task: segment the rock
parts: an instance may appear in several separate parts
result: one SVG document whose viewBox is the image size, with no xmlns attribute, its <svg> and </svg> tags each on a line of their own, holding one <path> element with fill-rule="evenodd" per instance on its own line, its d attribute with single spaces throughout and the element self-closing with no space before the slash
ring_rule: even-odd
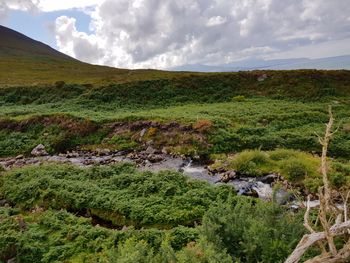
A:
<svg viewBox="0 0 350 263">
<path fill-rule="evenodd" d="M 225 173 L 221 175 L 220 181 L 226 183 L 236 178 L 236 172 L 234 171 L 229 171 L 225 172 Z"/>
<path fill-rule="evenodd" d="M 19 155 L 15 157 L 16 160 L 23 159 L 25 157 L 23 155 Z"/>
<path fill-rule="evenodd" d="M 217 168 L 213 168 L 210 164 L 208 167 L 207 165 L 207 170 L 212 174 L 224 174 L 224 173 L 228 171 L 224 168 L 222 167 Z"/>
<path fill-rule="evenodd" d="M 64 157 L 69 158 L 75 158 L 79 157 L 79 153 L 78 153 L 74 151 L 70 152 L 67 152 L 66 156 Z"/>
<path fill-rule="evenodd" d="M 264 75 L 259 76 L 257 80 L 260 82 L 261 82 L 267 79 L 267 74 L 262 74 Z"/>
<path fill-rule="evenodd" d="M 148 154 L 147 160 L 151 162 L 152 163 L 160 162 L 164 160 L 164 157 L 162 155 L 150 154 L 149 156 Z"/>
<path fill-rule="evenodd" d="M 239 189 L 237 194 L 240 195 L 249 196 L 257 198 L 259 198 L 259 195 L 255 189 L 254 190 L 252 185 L 249 185 L 249 186 L 241 188 L 242 189 Z"/>
<path fill-rule="evenodd" d="M 96 151 L 99 156 L 103 156 L 108 155 L 111 153 L 111 150 L 107 148 L 101 149 L 97 148 Z"/>
<path fill-rule="evenodd" d="M 36 146 L 31 152 L 32 155 L 37 157 L 38 156 L 44 156 L 48 155 L 48 154 L 45 149 L 45 146 L 41 144 L 40 144 Z"/>
<path fill-rule="evenodd" d="M 141 130 L 140 135 L 140 140 L 141 140 L 147 131 L 147 128 L 145 128 Z"/>
<path fill-rule="evenodd" d="M 155 154 L 156 152 L 156 150 L 152 147 L 150 146 L 149 145 L 145 151 L 146 154 Z"/>
<path fill-rule="evenodd" d="M 12 166 L 14 163 L 15 165 L 16 159 L 11 159 L 6 161 L 5 160 L 4 166 L 7 167 Z"/>
<path fill-rule="evenodd" d="M 277 181 L 278 177 L 276 174 L 270 174 L 259 178 L 258 180 L 263 183 L 267 184 L 271 184 L 270 185 L 276 181 Z"/>
<path fill-rule="evenodd" d="M 28 165 L 35 164 L 39 164 L 39 160 L 35 159 L 29 159 L 31 160 L 27 160 L 26 163 Z"/>
</svg>

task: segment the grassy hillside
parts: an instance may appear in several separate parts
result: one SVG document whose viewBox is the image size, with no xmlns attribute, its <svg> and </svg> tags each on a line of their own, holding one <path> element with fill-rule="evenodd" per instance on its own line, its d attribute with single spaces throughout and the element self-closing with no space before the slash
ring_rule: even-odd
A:
<svg viewBox="0 0 350 263">
<path fill-rule="evenodd" d="M 0 86 L 7 86 L 26 85 L 28 86 L 42 84 L 52 84 L 58 81 L 64 81 L 68 83 L 77 83 L 84 84 L 88 83 L 101 85 L 99 84 L 126 82 L 134 80 L 154 79 L 158 78 L 171 77 L 184 74 L 178 73 L 165 72 L 156 70 L 132 70 L 120 69 L 103 66 L 97 66 L 84 63 L 59 52 L 44 44 L 29 38 L 22 34 L 0 25 Z"/>
<path fill-rule="evenodd" d="M 215 153 L 226 153 L 259 148 L 269 150 L 282 147 L 318 152 L 320 148 L 314 132 L 321 132 L 327 119 L 326 109 L 328 104 L 333 104 L 338 120 L 342 121 L 341 129 L 330 151 L 333 156 L 350 157 L 350 135 L 348 130 L 350 106 L 349 101 L 350 71 L 296 71 L 274 72 L 264 72 L 269 77 L 261 83 L 257 79 L 263 72 L 218 74 L 199 76 L 192 76 L 173 79 L 149 80 L 97 87 L 86 85 L 67 85 L 0 88 L 0 122 L 2 142 L 1 156 L 28 153 L 36 143 L 45 142 L 52 151 L 60 151 L 83 145 L 97 145 L 107 143 L 113 148 L 125 148 L 120 141 L 109 142 L 116 132 L 111 128 L 113 123 L 120 121 L 130 123 L 141 120 L 148 120 L 164 123 L 176 122 L 183 125 L 190 125 L 193 133 L 181 133 L 179 129 L 158 130 L 151 138 L 157 148 L 168 147 L 170 151 L 193 155 L 197 154 L 204 155 Z M 152 124 L 146 124 L 133 131 L 127 129 L 122 133 L 118 133 L 126 144 L 142 146 L 143 142 L 137 142 L 137 133 L 144 128 L 151 128 Z M 164 139 L 172 133 L 177 134 L 172 142 Z M 70 122 L 77 126 L 71 131 L 65 129 Z M 45 138 L 41 134 L 52 133 L 52 137 Z M 195 136 L 203 138 L 198 142 Z M 14 145 L 12 140 L 18 140 Z M 205 124 L 201 129 L 201 122 Z M 80 130 L 80 134 L 73 133 Z"/>
</svg>

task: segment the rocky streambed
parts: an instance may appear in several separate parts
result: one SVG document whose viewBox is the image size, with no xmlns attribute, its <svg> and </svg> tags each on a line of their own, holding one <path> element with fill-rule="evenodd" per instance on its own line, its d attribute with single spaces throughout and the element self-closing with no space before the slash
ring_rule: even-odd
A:
<svg viewBox="0 0 350 263">
<path fill-rule="evenodd" d="M 194 161 L 188 158 L 168 154 L 160 152 L 149 146 L 145 151 L 136 152 L 124 151 L 111 151 L 107 149 L 97 150 L 93 152 L 89 151 L 76 151 L 55 155 L 48 155 L 43 147 L 39 145 L 36 149 L 33 149 L 32 154 L 37 156 L 25 157 L 21 155 L 14 158 L 6 158 L 0 159 L 0 164 L 6 171 L 15 168 L 22 167 L 26 165 L 39 165 L 46 162 L 67 163 L 73 164 L 82 167 L 89 167 L 95 165 L 108 165 L 123 162 L 133 162 L 140 170 L 147 171 L 158 172 L 164 170 L 173 170 L 181 172 L 185 175 L 195 179 L 206 181 L 211 184 L 228 184 L 235 188 L 238 194 L 257 197 L 266 200 L 271 200 L 273 196 L 273 185 L 280 180 L 279 175 L 271 174 L 257 178 L 236 175 L 235 171 L 222 171 L 220 172 L 210 171 L 207 166 L 199 161 Z M 291 197 L 286 190 L 281 189 L 276 191 L 274 197 L 277 202 L 282 204 L 291 201 Z"/>
</svg>

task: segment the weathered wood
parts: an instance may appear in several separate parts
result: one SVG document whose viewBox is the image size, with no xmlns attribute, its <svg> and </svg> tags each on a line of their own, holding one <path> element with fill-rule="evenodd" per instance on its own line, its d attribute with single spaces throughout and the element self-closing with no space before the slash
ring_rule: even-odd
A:
<svg viewBox="0 0 350 263">
<path fill-rule="evenodd" d="M 295 263 L 299 262 L 302 256 L 306 251 L 309 248 L 317 242 L 319 241 L 326 240 L 326 234 L 323 230 L 323 232 L 317 232 L 309 234 L 304 235 L 293 252 L 287 259 L 284 263 Z M 335 225 L 331 227 L 329 232 L 333 237 L 337 236 L 342 235 L 350 228 L 350 220 L 349 220 L 339 225 Z M 344 251 L 340 250 L 338 254 L 342 251 L 344 254 Z"/>
<path fill-rule="evenodd" d="M 323 185 L 319 190 L 320 207 L 318 217 L 322 226 L 323 230 L 322 232 L 316 232 L 311 226 L 309 220 L 310 207 L 309 204 L 310 199 L 308 196 L 307 208 L 304 217 L 304 226 L 311 234 L 304 235 L 292 253 L 284 263 L 295 263 L 299 262 L 304 253 L 312 246 L 317 243 L 321 249 L 322 254 L 306 261 L 308 263 L 319 263 L 332 262 L 330 263 L 350 262 L 350 239 L 344 244 L 343 248 L 337 251 L 334 241 L 334 237 L 350 233 L 350 220 L 348 220 L 348 210 L 347 203 L 349 196 L 349 192 L 348 192 L 344 201 L 343 211 L 337 208 L 332 201 L 332 193 L 328 176 L 327 153 L 330 140 L 333 135 L 332 128 L 334 120 L 331 108 L 329 106 L 329 121 L 326 125 L 326 130 L 323 138 L 319 136 L 319 141 L 322 146 L 321 169 Z M 326 250 L 323 244 L 326 240 L 330 251 Z"/>
</svg>

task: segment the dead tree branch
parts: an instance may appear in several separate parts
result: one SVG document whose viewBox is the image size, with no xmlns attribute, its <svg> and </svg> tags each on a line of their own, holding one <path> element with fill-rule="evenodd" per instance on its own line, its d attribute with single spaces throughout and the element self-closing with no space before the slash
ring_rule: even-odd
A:
<svg viewBox="0 0 350 263">
<path fill-rule="evenodd" d="M 292 253 L 284 263 L 295 263 L 299 262 L 304 253 L 312 246 L 317 243 L 321 247 L 322 254 L 306 261 L 308 263 L 318 263 L 331 262 L 335 263 L 342 262 L 349 262 L 350 254 L 350 239 L 345 243 L 341 249 L 337 250 L 334 241 L 334 237 L 339 236 L 344 236 L 349 239 L 347 235 L 350 231 L 350 221 L 348 218 L 348 211 L 347 202 L 350 196 L 350 192 L 348 192 L 344 200 L 343 211 L 337 208 L 337 206 L 332 203 L 332 191 L 328 175 L 327 153 L 329 144 L 332 137 L 336 131 L 332 132 L 332 128 L 334 123 L 334 119 L 330 105 L 329 108 L 329 121 L 326 125 L 325 133 L 323 138 L 316 134 L 322 147 L 321 164 L 321 169 L 323 185 L 319 190 L 320 207 L 318 217 L 320 221 L 323 231 L 317 232 L 311 227 L 309 219 L 310 209 L 309 203 L 310 201 L 310 197 L 308 197 L 307 208 L 304 217 L 304 226 L 311 234 L 304 235 Z M 323 244 L 324 241 L 327 241 L 329 251 L 327 251 Z"/>
</svg>

